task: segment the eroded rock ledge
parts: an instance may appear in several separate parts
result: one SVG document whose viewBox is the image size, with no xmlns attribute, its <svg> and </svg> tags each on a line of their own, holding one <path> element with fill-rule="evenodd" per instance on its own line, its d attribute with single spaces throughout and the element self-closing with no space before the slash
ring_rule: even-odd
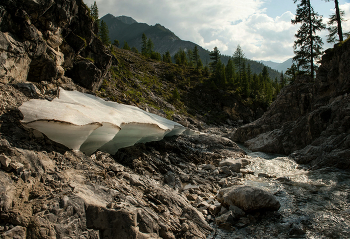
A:
<svg viewBox="0 0 350 239">
<path fill-rule="evenodd" d="M 344 169 L 350 169 L 350 93 L 350 40 L 336 46 L 334 49 L 328 49 L 322 59 L 321 64 L 314 82 L 304 78 L 300 78 L 294 83 L 284 88 L 279 95 L 276 101 L 272 104 L 267 112 L 259 119 L 238 129 L 233 134 L 231 138 L 235 141 L 244 142 L 251 150 L 291 155 L 298 163 L 311 163 L 314 167 L 335 166 Z"/>
</svg>

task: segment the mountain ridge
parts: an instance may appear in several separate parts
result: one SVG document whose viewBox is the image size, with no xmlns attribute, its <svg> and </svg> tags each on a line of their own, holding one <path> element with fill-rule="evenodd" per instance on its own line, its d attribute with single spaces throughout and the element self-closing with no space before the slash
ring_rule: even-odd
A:
<svg viewBox="0 0 350 239">
<path fill-rule="evenodd" d="M 286 72 L 287 69 L 290 68 L 293 63 L 293 58 L 290 58 L 285 61 L 281 63 L 279 63 L 271 61 L 262 61 L 264 60 L 258 61 L 269 67 L 277 71 L 282 72 Z"/>
<path fill-rule="evenodd" d="M 154 50 L 162 55 L 167 51 L 169 51 L 172 57 L 181 49 L 186 50 L 193 50 L 195 46 L 197 46 L 200 57 L 204 65 L 208 64 L 210 61 L 209 55 L 210 51 L 193 42 L 180 39 L 175 33 L 158 23 L 152 26 L 144 23 L 135 22 L 131 24 L 124 23 L 121 19 L 131 18 L 132 17 L 122 16 L 116 17 L 111 14 L 107 14 L 100 19 L 107 23 L 109 31 L 109 36 L 112 43 L 115 39 L 119 40 L 121 47 L 126 41 L 130 47 L 136 47 L 137 51 L 141 51 L 142 37 L 143 32 L 154 44 Z M 257 61 L 247 59 L 247 65 L 250 64 L 252 72 L 257 74 L 261 73 L 263 68 L 265 65 Z M 280 73 L 267 65 L 271 79 L 279 78 Z M 221 55 L 221 61 L 226 65 L 231 56 Z"/>
</svg>

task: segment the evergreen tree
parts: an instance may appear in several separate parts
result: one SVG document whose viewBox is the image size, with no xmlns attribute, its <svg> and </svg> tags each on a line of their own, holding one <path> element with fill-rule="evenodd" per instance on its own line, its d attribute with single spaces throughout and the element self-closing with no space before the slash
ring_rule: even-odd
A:
<svg viewBox="0 0 350 239">
<path fill-rule="evenodd" d="M 100 30 L 100 26 L 99 13 L 98 8 L 96 2 L 95 0 L 93 5 L 91 5 L 90 11 L 90 15 L 93 20 L 94 20 L 97 27 L 97 30 L 98 34 Z"/>
<path fill-rule="evenodd" d="M 242 81 L 243 73 L 243 67 L 245 60 L 245 56 L 242 49 L 241 49 L 240 45 L 238 45 L 236 51 L 234 53 L 233 57 L 234 63 L 238 72 L 238 82 L 240 82 Z"/>
<path fill-rule="evenodd" d="M 118 40 L 116 38 L 113 43 L 113 45 L 117 47 L 118 48 L 120 44 Z"/>
<path fill-rule="evenodd" d="M 174 55 L 174 57 L 176 64 L 182 65 L 185 66 L 188 64 L 187 57 L 185 51 L 180 48 L 178 52 Z"/>
<path fill-rule="evenodd" d="M 162 58 L 160 53 L 153 51 L 152 52 L 150 58 L 156 60 L 161 61 Z"/>
<path fill-rule="evenodd" d="M 234 85 L 235 77 L 235 69 L 233 61 L 230 57 L 226 66 L 226 77 L 229 85 L 232 86 Z"/>
<path fill-rule="evenodd" d="M 330 43 L 335 43 L 336 41 L 336 36 L 337 34 L 339 38 L 339 42 L 343 41 L 345 36 L 346 38 L 350 36 L 350 32 L 343 33 L 342 28 L 341 22 L 344 21 L 343 15 L 344 17 L 345 13 L 345 12 L 340 10 L 339 7 L 338 0 L 335 0 L 335 9 L 336 9 L 335 13 L 330 16 L 330 20 L 328 22 L 329 27 L 327 28 L 329 32 L 329 35 L 327 35 L 327 42 Z M 336 22 L 337 26 L 333 26 Z"/>
<path fill-rule="evenodd" d="M 195 45 L 193 52 L 192 59 L 194 63 L 197 70 L 199 70 L 199 63 L 198 65 L 200 58 L 197 45 Z"/>
<path fill-rule="evenodd" d="M 94 21 L 99 21 L 99 13 L 98 8 L 95 0 L 93 5 L 91 5 L 90 12 L 91 16 Z"/>
<path fill-rule="evenodd" d="M 168 50 L 163 56 L 163 62 L 170 63 L 172 62 L 170 53 Z"/>
<path fill-rule="evenodd" d="M 131 50 L 131 49 L 127 42 L 125 40 L 124 43 L 123 49 L 127 50 Z"/>
<path fill-rule="evenodd" d="M 147 51 L 146 51 L 148 56 L 151 56 L 154 50 L 154 45 L 151 39 L 149 38 L 147 42 Z"/>
<path fill-rule="evenodd" d="M 329 27 L 327 28 L 329 32 L 329 35 L 327 35 L 327 42 L 330 43 L 335 43 L 336 41 L 336 35 L 338 35 L 339 41 L 339 42 L 343 41 L 343 36 L 348 37 L 350 34 L 350 32 L 343 34 L 342 29 L 342 24 L 341 24 L 344 19 L 343 18 L 345 12 L 340 10 L 338 0 L 334 0 L 335 4 L 335 13 L 330 16 L 330 20 L 328 22 Z M 328 2 L 331 0 L 325 0 Z M 333 25 L 337 24 L 337 26 L 335 26 Z"/>
<path fill-rule="evenodd" d="M 246 72 L 246 84 L 244 89 L 245 91 L 246 96 L 249 97 L 251 92 L 251 83 L 252 73 L 250 64 L 248 64 Z"/>
<path fill-rule="evenodd" d="M 286 70 L 285 75 L 289 76 L 290 80 L 290 82 L 294 82 L 296 78 L 297 72 L 298 74 L 297 66 L 293 63 L 291 67 L 287 69 L 287 72 Z"/>
<path fill-rule="evenodd" d="M 134 46 L 131 48 L 131 51 L 135 53 L 139 53 L 137 48 Z"/>
<path fill-rule="evenodd" d="M 142 55 L 147 56 L 148 52 L 147 51 L 147 38 L 144 32 L 142 35 L 142 40 L 141 53 Z"/>
<path fill-rule="evenodd" d="M 193 67 L 193 54 L 192 50 L 187 50 L 188 63 L 189 67 Z"/>
<path fill-rule="evenodd" d="M 196 67 L 197 71 L 201 70 L 203 68 L 203 64 L 200 58 L 199 58 L 197 62 L 197 66 Z"/>
<path fill-rule="evenodd" d="M 281 88 L 285 87 L 287 83 L 287 80 L 285 76 L 284 75 L 283 71 L 282 70 L 280 77 L 280 82 Z"/>
<path fill-rule="evenodd" d="M 100 31 L 99 33 L 100 37 L 101 40 L 104 45 L 108 45 L 110 44 L 109 31 L 106 23 L 102 20 L 101 22 Z"/>
<path fill-rule="evenodd" d="M 214 47 L 214 50 L 209 54 L 210 58 L 210 60 L 212 60 L 211 64 L 210 62 L 210 68 L 211 66 L 212 72 L 216 73 L 216 67 L 220 58 L 220 52 L 217 47 Z"/>
<path fill-rule="evenodd" d="M 319 59 L 319 58 L 322 53 L 322 47 L 323 43 L 321 37 L 316 35 L 316 31 L 320 31 L 326 28 L 322 21 L 322 17 L 315 13 L 313 8 L 311 5 L 310 0 L 294 0 L 294 4 L 299 1 L 301 2 L 297 5 L 297 10 L 294 21 L 293 19 L 291 24 L 296 24 L 300 23 L 302 24 L 296 35 L 296 39 L 294 43 L 294 53 L 296 54 L 293 59 L 298 64 L 298 68 L 305 70 L 311 74 L 312 79 L 314 78 L 314 74 L 316 66 L 314 62 Z"/>
</svg>

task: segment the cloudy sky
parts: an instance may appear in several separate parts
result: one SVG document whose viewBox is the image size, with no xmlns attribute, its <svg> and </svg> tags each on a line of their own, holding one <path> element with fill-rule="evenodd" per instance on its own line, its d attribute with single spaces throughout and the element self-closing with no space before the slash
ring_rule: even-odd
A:
<svg viewBox="0 0 350 239">
<path fill-rule="evenodd" d="M 240 45 L 247 58 L 257 60 L 269 60 L 277 62 L 282 62 L 293 57 L 293 43 L 295 39 L 294 35 L 300 26 L 292 25 L 290 21 L 294 19 L 294 15 L 296 11 L 296 5 L 293 0 L 182 0 L 96 0 L 99 10 L 100 18 L 108 13 L 117 16 L 123 15 L 133 17 L 136 21 L 146 23 L 150 25 L 154 25 L 158 23 L 173 31 L 177 36 L 184 40 L 188 40 L 198 44 L 204 48 L 210 50 L 217 46 L 221 53 L 227 55 L 232 55 L 236 49 L 238 44 Z M 310 0 L 316 12 L 323 16 L 325 22 L 334 9 L 334 1 L 326 2 L 323 0 Z M 350 4 L 350 0 L 339 0 L 340 8 L 345 11 L 345 18 L 349 20 L 343 23 L 343 31 L 350 31 Z M 327 30 L 319 34 L 324 37 L 325 49 L 331 47 L 326 41 Z M 87 5 L 91 6 L 95 0 L 84 0 Z"/>
</svg>

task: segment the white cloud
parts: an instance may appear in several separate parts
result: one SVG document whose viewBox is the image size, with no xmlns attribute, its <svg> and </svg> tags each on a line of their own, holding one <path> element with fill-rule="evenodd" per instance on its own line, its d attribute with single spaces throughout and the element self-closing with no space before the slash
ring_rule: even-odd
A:
<svg viewBox="0 0 350 239">
<path fill-rule="evenodd" d="M 251 59 L 266 60 L 283 61 L 293 56 L 293 47 L 294 35 L 298 27 L 293 25 L 289 22 L 295 16 L 288 11 L 277 17 L 271 18 L 265 14 L 266 9 L 261 8 L 266 0 L 221 0 L 217 1 L 209 0 L 179 0 L 175 1 L 171 0 L 100 0 L 96 0 L 100 12 L 100 16 L 110 13 L 115 16 L 124 15 L 132 17 L 139 22 L 144 22 L 152 25 L 159 23 L 172 31 L 183 40 L 188 40 L 196 43 L 209 50 L 217 46 L 222 54 L 232 55 L 236 49 L 237 45 L 240 44 L 246 56 Z M 88 6 L 92 4 L 94 0 L 85 0 Z"/>
</svg>

